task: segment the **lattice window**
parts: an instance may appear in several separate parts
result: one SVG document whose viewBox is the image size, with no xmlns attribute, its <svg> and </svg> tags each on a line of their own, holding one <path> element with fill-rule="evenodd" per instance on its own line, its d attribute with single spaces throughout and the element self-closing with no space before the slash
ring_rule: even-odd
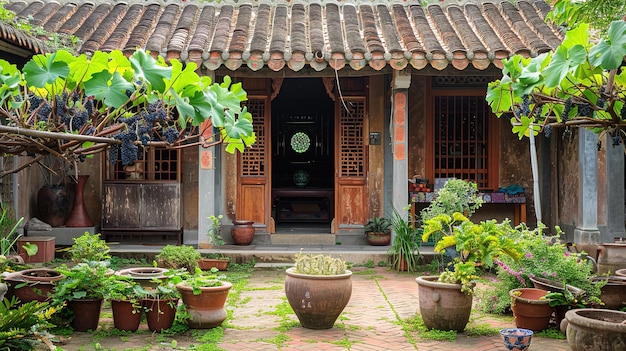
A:
<svg viewBox="0 0 626 351">
<path fill-rule="evenodd" d="M 364 139 L 365 101 L 364 99 L 344 98 L 347 109 L 342 106 L 341 111 L 340 129 L 338 137 L 340 141 L 340 145 L 339 149 L 340 153 L 340 176 L 347 177 L 351 176 L 358 177 L 365 177 L 365 156 Z"/>
<path fill-rule="evenodd" d="M 157 147 L 153 147 L 145 150 L 144 152 L 139 154 L 139 158 L 133 165 L 127 166 L 122 166 L 120 154 L 116 163 L 112 165 L 109 159 L 109 153 L 106 151 L 105 171 L 106 169 L 106 180 L 145 181 L 143 180 L 160 181 L 179 181 L 181 169 L 180 154 L 180 150 Z"/>
<path fill-rule="evenodd" d="M 253 115 L 253 129 L 256 135 L 256 141 L 255 145 L 244 152 L 241 157 L 241 176 L 265 176 L 266 170 L 266 147 L 267 143 L 265 123 L 265 114 L 266 98 L 250 98 L 246 103 L 248 111 Z"/>
<path fill-rule="evenodd" d="M 489 188 L 489 175 L 490 169 L 489 136 L 490 112 L 483 94 L 475 96 L 464 96 L 460 94 L 449 96 L 434 96 L 434 151 L 435 178 L 455 178 L 474 181 L 481 188 Z"/>
</svg>

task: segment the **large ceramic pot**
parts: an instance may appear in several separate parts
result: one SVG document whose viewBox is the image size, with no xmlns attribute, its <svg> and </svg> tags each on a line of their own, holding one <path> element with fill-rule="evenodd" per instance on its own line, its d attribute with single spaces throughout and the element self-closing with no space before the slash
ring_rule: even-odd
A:
<svg viewBox="0 0 626 351">
<path fill-rule="evenodd" d="M 351 271 L 347 270 L 346 273 L 338 275 L 313 275 L 296 273 L 293 267 L 286 270 L 285 289 L 285 293 L 288 301 L 300 322 L 302 327 L 312 329 L 330 329 L 349 302 L 352 291 Z"/>
<path fill-rule="evenodd" d="M 529 329 L 535 331 L 540 331 L 548 328 L 551 317 L 554 312 L 554 308 L 549 305 L 550 300 L 542 298 L 549 292 L 546 290 L 531 288 L 510 289 L 509 294 L 511 297 L 511 306 L 514 316 L 515 323 L 518 328 Z"/>
<path fill-rule="evenodd" d="M 110 300 L 114 326 L 115 328 L 122 331 L 137 331 L 139 327 L 142 315 L 142 310 L 141 306 L 135 306 L 131 301 L 125 300 Z"/>
<path fill-rule="evenodd" d="M 420 314 L 424 322 L 425 326 L 429 329 L 463 331 L 468 323 L 472 308 L 473 295 L 461 292 L 461 284 L 438 283 L 439 276 L 421 276 L 416 278 L 418 286 L 418 297 Z"/>
<path fill-rule="evenodd" d="M 71 210 L 72 210 L 74 198 L 71 190 L 63 184 L 59 185 L 53 186 L 43 186 L 39 191 L 37 195 L 37 205 L 39 212 L 39 218 L 53 227 L 58 227 L 63 225 L 67 219 Z"/>
<path fill-rule="evenodd" d="M 68 309 L 73 312 L 73 318 L 71 322 L 71 325 L 74 331 L 85 332 L 91 330 L 96 330 L 98 326 L 100 315 L 103 299 L 79 299 L 66 302 Z"/>
<path fill-rule="evenodd" d="M 7 275 L 4 280 L 8 285 L 7 298 L 16 297 L 23 304 L 32 301 L 47 301 L 52 293 L 57 282 L 66 276 L 55 270 L 46 268 L 36 268 L 34 269 L 29 269 L 12 273 Z"/>
<path fill-rule="evenodd" d="M 606 281 L 606 284 L 600 288 L 600 299 L 604 304 L 603 308 L 610 309 L 621 309 L 626 301 L 626 277 L 614 276 L 598 276 L 591 279 L 594 283 Z"/>
<path fill-rule="evenodd" d="M 233 226 L 231 230 L 231 235 L 234 243 L 238 245 L 249 245 L 253 241 L 255 233 L 255 229 L 253 225 L 254 221 L 246 220 L 233 220 Z"/>
<path fill-rule="evenodd" d="M 621 351 L 626 350 L 626 313 L 619 311 L 603 309 L 574 309 L 566 312 L 567 328 L 567 341 L 572 351 Z"/>
<path fill-rule="evenodd" d="M 230 282 L 223 282 L 223 286 L 213 287 L 201 287 L 201 293 L 197 295 L 194 294 L 192 288 L 183 282 L 176 286 L 181 295 L 182 301 L 185 306 L 186 310 L 189 314 L 188 324 L 190 328 L 202 329 L 211 328 L 221 325 L 226 318 L 227 314 L 224 307 L 229 291 L 233 286 Z"/>
<path fill-rule="evenodd" d="M 598 275 L 607 274 L 613 274 L 618 270 L 626 267 L 626 244 L 622 243 L 605 243 L 598 246 L 597 271 Z"/>
<path fill-rule="evenodd" d="M 145 309 L 146 318 L 149 330 L 159 332 L 168 329 L 172 326 L 176 316 L 177 307 L 179 299 L 147 299 L 143 299 L 142 304 Z"/>
</svg>

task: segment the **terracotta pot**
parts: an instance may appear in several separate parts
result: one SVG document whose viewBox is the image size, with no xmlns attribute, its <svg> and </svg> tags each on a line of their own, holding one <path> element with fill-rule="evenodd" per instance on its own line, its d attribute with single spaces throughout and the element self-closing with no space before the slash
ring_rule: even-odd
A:
<svg viewBox="0 0 626 351">
<path fill-rule="evenodd" d="M 299 320 L 302 327 L 310 329 L 328 329 L 332 328 L 335 322 L 346 306 L 350 299 L 352 291 L 351 271 L 346 271 L 346 273 L 339 275 L 315 275 L 301 274 L 294 272 L 295 268 L 286 269 L 285 292 L 288 301 Z"/>
<path fill-rule="evenodd" d="M 138 308 L 135 305 L 134 307 L 132 302 L 127 300 L 111 300 L 111 306 L 114 324 L 114 327 L 119 330 L 126 331 L 137 331 L 139 327 L 142 314 L 142 309 L 140 305 Z"/>
<path fill-rule="evenodd" d="M 6 276 L 4 280 L 8 285 L 8 290 L 6 296 L 8 298 L 15 296 L 23 304 L 32 301 L 38 301 L 42 302 L 48 300 L 53 291 L 57 281 L 63 279 L 65 276 L 59 272 L 51 269 L 43 268 L 31 269 L 12 273 Z"/>
<path fill-rule="evenodd" d="M 618 276 L 626 277 L 626 268 L 622 269 L 619 269 L 615 271 L 615 275 Z"/>
<path fill-rule="evenodd" d="M 77 300 L 68 301 L 67 306 L 74 314 L 71 325 L 74 331 L 85 332 L 91 330 L 96 330 L 98 326 L 100 315 L 103 299 L 81 299 Z"/>
<path fill-rule="evenodd" d="M 533 284 L 534 288 L 540 289 L 552 292 L 560 292 L 564 291 L 564 287 L 562 283 L 544 278 L 538 277 L 531 277 L 530 279 Z M 584 290 L 571 285 L 567 285 L 567 289 L 575 296 L 584 294 L 585 292 Z"/>
<path fill-rule="evenodd" d="M 231 235 L 234 243 L 238 245 L 249 245 L 253 241 L 255 233 L 255 229 L 253 225 L 254 221 L 244 220 L 235 220 L 231 223 L 234 225 L 231 230 Z"/>
<path fill-rule="evenodd" d="M 592 282 L 599 282 L 604 281 L 608 282 L 604 286 L 600 288 L 601 293 L 599 297 L 604 303 L 603 308 L 610 309 L 621 309 L 626 301 L 626 277 L 614 276 L 598 276 L 592 278 Z"/>
<path fill-rule="evenodd" d="M 533 331 L 527 329 L 515 328 L 509 328 L 500 330 L 500 334 L 504 344 L 506 350 L 517 351 L 523 351 L 528 349 L 530 345 L 533 333 Z"/>
<path fill-rule="evenodd" d="M 142 304 L 145 309 L 146 318 L 149 330 L 159 332 L 168 329 L 172 326 L 175 319 L 177 306 L 179 299 L 143 299 Z"/>
<path fill-rule="evenodd" d="M 572 351 L 594 351 L 598 350 L 607 351 L 622 351 L 626 349 L 626 313 L 619 311 L 603 309 L 574 309 L 566 312 L 567 328 L 567 341 Z"/>
<path fill-rule="evenodd" d="M 224 307 L 229 291 L 232 287 L 232 284 L 224 281 L 222 286 L 214 287 L 202 287 L 200 295 L 194 295 L 192 288 L 188 286 L 183 282 L 176 286 L 181 295 L 182 301 L 186 309 L 190 316 L 188 323 L 190 328 L 202 329 L 211 328 L 221 325 L 226 318 L 227 314 Z"/>
<path fill-rule="evenodd" d="M 53 227 L 58 227 L 64 225 L 73 206 L 73 197 L 70 189 L 63 184 L 55 186 L 43 186 L 39 191 L 37 195 L 37 204 L 39 212 L 39 219 L 49 224 Z"/>
<path fill-rule="evenodd" d="M 468 323 L 472 308 L 473 295 L 461 292 L 461 284 L 438 283 L 439 276 L 421 276 L 416 278 L 418 286 L 418 292 L 419 310 L 425 325 L 428 329 L 463 331 Z"/>
<path fill-rule="evenodd" d="M 516 325 L 518 328 L 529 329 L 535 331 L 539 331 L 547 329 L 554 310 L 554 308 L 549 305 L 550 299 L 541 299 L 549 292 L 545 290 L 533 288 L 521 288 L 508 291 L 511 298 L 511 308 L 513 312 Z"/>
<path fill-rule="evenodd" d="M 229 259 L 219 259 L 203 258 L 198 260 L 197 259 L 198 267 L 202 270 L 210 270 L 214 267 L 221 271 L 226 271 L 229 263 Z"/>
<path fill-rule="evenodd" d="M 605 243 L 598 246 L 597 271 L 598 275 L 607 274 L 612 274 L 619 269 L 626 268 L 626 244 Z"/>
<path fill-rule="evenodd" d="M 390 244 L 391 238 L 391 233 L 383 232 L 368 232 L 366 235 L 366 239 L 369 244 L 375 246 L 385 246 Z"/>
</svg>

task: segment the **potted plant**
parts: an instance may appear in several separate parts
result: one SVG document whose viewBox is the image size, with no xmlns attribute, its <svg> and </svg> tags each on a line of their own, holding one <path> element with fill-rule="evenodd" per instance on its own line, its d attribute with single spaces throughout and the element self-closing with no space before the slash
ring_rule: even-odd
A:
<svg viewBox="0 0 626 351">
<path fill-rule="evenodd" d="M 65 277 L 57 282 L 52 295 L 52 304 L 59 306 L 67 303 L 67 309 L 70 313 L 71 325 L 75 331 L 97 330 L 99 318 L 103 300 L 109 289 L 112 273 L 105 262 L 92 261 L 79 263 L 69 268 L 65 265 L 57 268 Z"/>
<path fill-rule="evenodd" d="M 130 277 L 123 275 L 115 275 L 109 282 L 109 286 L 104 297 L 110 301 L 114 325 L 116 329 L 124 331 L 136 331 L 139 327 L 143 309 L 142 304 L 142 300 L 145 294 L 140 284 Z"/>
<path fill-rule="evenodd" d="M 471 311 L 475 281 L 479 276 L 480 270 L 492 268 L 497 258 L 503 255 L 517 259 L 522 255 L 518 244 L 511 239 L 511 233 L 515 231 L 510 225 L 509 220 L 499 223 L 494 220 L 484 221 L 477 224 L 472 222 L 461 213 L 455 212 L 452 217 L 446 214 L 441 214 L 425 222 L 422 240 L 427 241 L 431 235 L 438 234 L 441 238 L 436 244 L 434 250 L 441 253 L 447 250 L 452 251 L 453 260 L 440 276 L 426 276 L 418 277 L 420 312 L 425 324 L 430 329 L 463 331 L 468 321 Z"/>
<path fill-rule="evenodd" d="M 546 226 L 540 225 L 533 229 L 527 228 L 525 224 L 519 224 L 512 233 L 512 238 L 520 247 L 522 254 L 517 260 L 505 255 L 497 258 L 496 262 L 497 281 L 491 283 L 489 289 L 479 289 L 478 294 L 480 298 L 479 306 L 483 312 L 492 313 L 509 313 L 511 301 L 509 292 L 513 289 L 535 287 L 554 292 L 561 291 L 565 286 L 574 294 L 579 296 L 584 291 L 584 300 L 592 306 L 598 305 L 594 302 L 600 297 L 602 284 L 593 283 L 594 272 L 593 262 L 587 259 L 585 252 L 577 253 L 569 251 L 567 245 L 560 241 L 561 231 L 557 225 L 554 230 L 554 234 L 546 233 Z"/>
<path fill-rule="evenodd" d="M 227 269 L 229 261 L 230 261 L 228 257 L 223 255 L 220 249 L 223 244 L 225 243 L 220 232 L 222 215 L 216 216 L 212 215 L 208 217 L 211 221 L 211 225 L 208 230 L 208 237 L 216 252 L 207 254 L 201 254 L 202 257 L 197 260 L 198 267 L 203 270 L 210 270 L 214 267 L 222 271 Z"/>
<path fill-rule="evenodd" d="M 422 210 L 419 216 L 422 224 L 431 219 L 441 214 L 446 214 L 451 216 L 456 212 L 462 213 L 469 219 L 474 212 L 482 206 L 483 200 L 478 192 L 477 183 L 454 178 L 448 180 L 444 183 L 443 187 L 437 190 L 434 198 L 427 207 Z M 439 233 L 435 233 L 429 240 L 435 243 L 439 240 Z"/>
<path fill-rule="evenodd" d="M 229 291 L 232 287 L 231 283 L 223 280 L 226 276 L 217 274 L 218 268 L 212 268 L 207 274 L 198 268 L 194 275 L 189 276 L 176 285 L 181 297 L 186 310 L 189 315 L 187 322 L 190 328 L 200 328 L 198 329 L 212 328 L 221 325 L 226 318 L 227 314 L 224 307 Z"/>
<path fill-rule="evenodd" d="M 175 269 L 184 268 L 191 274 L 193 274 L 198 266 L 197 260 L 201 258 L 200 254 L 194 247 L 187 245 L 165 245 L 156 256 L 156 260 L 159 266 L 164 268 Z"/>
<path fill-rule="evenodd" d="M 149 330 L 159 332 L 168 329 L 172 326 L 175 319 L 180 296 L 179 290 L 176 288 L 176 284 L 182 280 L 182 276 L 189 274 L 185 268 L 171 269 L 164 273 L 166 279 L 154 278 L 153 281 L 154 286 L 142 288 L 143 293 L 142 304 L 144 309 Z"/>
<path fill-rule="evenodd" d="M 351 271 L 347 269 L 346 263 L 342 259 L 320 254 L 306 254 L 301 251 L 295 257 L 295 266 L 286 270 L 285 291 L 289 304 L 294 311 L 303 328 L 316 329 L 327 329 L 332 328 L 336 320 L 350 300 L 352 290 Z"/>
<path fill-rule="evenodd" d="M 407 271 L 412 272 L 416 270 L 418 262 L 421 256 L 420 251 L 421 245 L 417 229 L 412 224 L 412 220 L 408 209 L 407 212 L 408 219 L 405 219 L 399 212 L 394 209 L 393 215 L 390 221 L 393 232 L 393 236 L 391 245 L 388 250 L 387 253 L 390 258 L 390 263 L 391 267 L 399 271 Z"/>
<path fill-rule="evenodd" d="M 364 229 L 367 242 L 371 245 L 378 246 L 385 246 L 390 244 L 391 238 L 391 221 L 384 217 L 374 217 L 365 224 Z"/>
<path fill-rule="evenodd" d="M 79 237 L 73 238 L 74 244 L 70 247 L 69 251 L 72 261 L 76 263 L 92 261 L 106 261 L 110 260 L 110 247 L 107 245 L 105 240 L 101 239 L 99 233 L 91 234 L 86 230 L 85 233 Z"/>
</svg>

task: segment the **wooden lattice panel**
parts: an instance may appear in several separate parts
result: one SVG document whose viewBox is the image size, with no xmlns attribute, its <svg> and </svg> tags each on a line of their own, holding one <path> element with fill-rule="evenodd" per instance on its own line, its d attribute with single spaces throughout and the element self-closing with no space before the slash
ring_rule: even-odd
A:
<svg viewBox="0 0 626 351">
<path fill-rule="evenodd" d="M 434 103 L 435 129 L 435 178 L 456 178 L 474 181 L 480 189 L 488 187 L 489 159 L 489 120 L 490 112 L 483 96 L 436 96 Z"/>
<path fill-rule="evenodd" d="M 365 117 L 365 99 L 344 98 L 346 104 L 341 107 L 339 137 L 340 169 L 340 176 L 345 177 L 365 177 L 365 171 L 364 125 Z"/>
<path fill-rule="evenodd" d="M 267 143 L 265 123 L 266 123 L 265 116 L 266 98 L 249 98 L 246 104 L 248 111 L 253 115 L 253 129 L 256 135 L 256 142 L 254 146 L 246 149 L 246 151 L 242 154 L 241 173 L 242 176 L 265 176 L 266 172 L 266 165 L 265 161 L 267 157 L 266 152 L 266 147 Z"/>
</svg>

